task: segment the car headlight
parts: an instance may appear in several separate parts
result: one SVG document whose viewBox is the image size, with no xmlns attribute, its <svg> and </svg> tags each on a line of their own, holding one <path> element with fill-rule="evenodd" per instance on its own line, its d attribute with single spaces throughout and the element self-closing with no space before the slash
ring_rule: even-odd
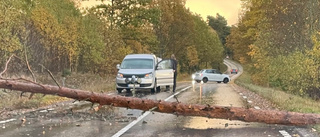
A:
<svg viewBox="0 0 320 137">
<path fill-rule="evenodd" d="M 149 79 L 153 78 L 153 74 L 151 73 L 147 73 L 149 74 L 146 74 L 144 78 Z"/>
<path fill-rule="evenodd" d="M 119 73 L 117 74 L 117 78 L 123 78 L 123 74 Z"/>
<path fill-rule="evenodd" d="M 196 78 L 195 77 L 195 74 L 192 74 L 192 79 Z"/>
</svg>

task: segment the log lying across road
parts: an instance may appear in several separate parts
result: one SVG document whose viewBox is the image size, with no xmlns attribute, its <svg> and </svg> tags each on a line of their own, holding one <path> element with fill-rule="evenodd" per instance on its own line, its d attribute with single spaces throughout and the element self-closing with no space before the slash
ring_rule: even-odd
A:
<svg viewBox="0 0 320 137">
<path fill-rule="evenodd" d="M 270 124 L 295 125 L 305 125 L 320 124 L 320 114 L 308 114 L 292 112 L 269 110 L 263 110 L 249 109 L 237 107 L 224 107 L 218 106 L 196 105 L 187 104 L 175 102 L 168 102 L 160 100 L 155 100 L 135 98 L 119 96 L 111 96 L 106 94 L 87 91 L 76 89 L 72 89 L 63 87 L 59 88 L 58 86 L 44 85 L 28 82 L 21 82 L 13 80 L 6 80 L 0 79 L 0 88 L 15 90 L 26 92 L 48 94 L 71 98 L 79 100 L 83 100 L 88 101 L 102 105 L 110 105 L 118 107 L 124 107 L 134 109 L 138 109 L 146 111 L 156 107 L 153 111 L 165 113 L 169 113 L 177 115 L 190 116 L 199 116 L 211 118 L 227 119 L 232 120 L 238 120 L 248 122 L 260 122 Z"/>
</svg>

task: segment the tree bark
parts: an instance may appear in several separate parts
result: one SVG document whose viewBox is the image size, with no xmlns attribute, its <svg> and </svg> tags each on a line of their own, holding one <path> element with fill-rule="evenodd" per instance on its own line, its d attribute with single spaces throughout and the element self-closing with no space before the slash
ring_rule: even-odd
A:
<svg viewBox="0 0 320 137">
<path fill-rule="evenodd" d="M 232 120 L 238 120 L 248 122 L 260 122 L 270 124 L 295 125 L 301 125 L 320 124 L 320 114 L 306 114 L 302 113 L 281 111 L 269 110 L 258 110 L 250 108 L 250 109 L 235 107 L 210 106 L 206 105 L 194 105 L 175 102 L 168 102 L 160 100 L 155 100 L 135 98 L 104 94 L 81 90 L 77 89 L 73 89 L 62 87 L 47 85 L 41 85 L 36 83 L 26 82 L 21 82 L 13 80 L 6 80 L 0 79 L 0 88 L 15 90 L 34 93 L 48 94 L 71 98 L 76 99 L 82 101 L 89 101 L 93 103 L 98 103 L 101 105 L 111 105 L 117 107 L 124 107 L 132 109 L 138 109 L 142 110 L 147 111 L 151 110 L 164 113 L 169 113 L 177 115 L 190 116 L 199 116 L 211 118 L 227 119 Z"/>
</svg>

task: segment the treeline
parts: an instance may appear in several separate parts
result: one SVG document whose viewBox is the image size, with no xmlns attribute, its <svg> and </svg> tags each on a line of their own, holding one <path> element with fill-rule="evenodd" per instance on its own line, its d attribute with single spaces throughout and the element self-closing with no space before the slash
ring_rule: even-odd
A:
<svg viewBox="0 0 320 137">
<path fill-rule="evenodd" d="M 261 85 L 279 88 L 292 93 L 302 95 L 309 95 L 313 97 L 320 98 L 320 93 L 319 88 L 320 84 L 319 80 L 320 62 L 320 21 L 320 0 L 280 0 L 242 0 L 243 4 L 243 11 L 238 25 L 231 28 L 231 33 L 227 39 L 227 45 L 232 51 L 234 59 L 249 66 L 247 71 L 251 73 L 251 78 L 254 83 Z"/>
<path fill-rule="evenodd" d="M 218 35 L 200 16 L 193 13 L 186 9 L 184 0 L 119 0 L 103 1 L 105 3 L 89 9 L 82 9 L 78 7 L 81 1 L 73 0 L 0 0 L 0 67 L 3 71 L 6 61 L 13 54 L 19 57 L 20 67 L 15 69 L 11 68 L 10 71 L 21 71 L 26 70 L 25 61 L 28 61 L 33 70 L 39 72 L 43 71 L 42 65 L 51 71 L 57 73 L 67 70 L 74 72 L 108 74 L 115 72 L 116 64 L 120 63 L 124 56 L 131 53 L 152 53 L 163 58 L 168 58 L 171 54 L 175 54 L 179 62 L 180 71 L 185 72 L 190 72 L 203 67 L 219 67 L 222 62 L 224 54 L 224 49 Z"/>
</svg>

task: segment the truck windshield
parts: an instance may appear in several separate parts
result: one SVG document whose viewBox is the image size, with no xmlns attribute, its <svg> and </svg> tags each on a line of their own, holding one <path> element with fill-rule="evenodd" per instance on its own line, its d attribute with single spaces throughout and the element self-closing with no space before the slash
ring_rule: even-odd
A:
<svg viewBox="0 0 320 137">
<path fill-rule="evenodd" d="M 121 65 L 121 69 L 153 69 L 153 60 L 151 59 L 127 59 L 123 60 L 123 61 Z"/>
</svg>

